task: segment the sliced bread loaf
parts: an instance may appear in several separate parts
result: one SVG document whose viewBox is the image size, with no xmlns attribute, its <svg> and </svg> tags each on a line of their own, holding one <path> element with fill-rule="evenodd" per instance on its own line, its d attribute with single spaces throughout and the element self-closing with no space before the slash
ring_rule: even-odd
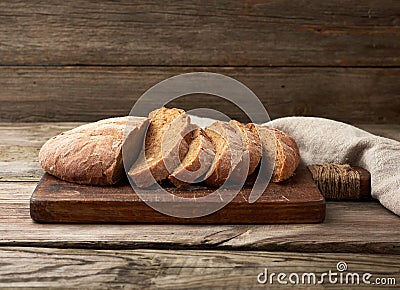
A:
<svg viewBox="0 0 400 290">
<path fill-rule="evenodd" d="M 241 136 L 237 134 L 234 128 L 227 123 L 217 121 L 205 128 L 205 132 L 210 139 L 215 149 L 215 157 L 209 171 L 206 176 L 205 183 L 212 186 L 219 187 L 227 180 L 243 158 L 244 148 Z"/>
<path fill-rule="evenodd" d="M 178 167 L 188 151 L 188 145 L 184 137 L 190 132 L 190 118 L 183 110 L 174 108 L 170 109 L 163 107 L 154 111 L 149 114 L 150 122 L 146 135 L 145 142 L 145 160 L 139 158 L 133 165 L 129 171 L 129 175 L 137 186 L 144 188 L 153 185 L 154 183 L 165 179 Z"/>
<path fill-rule="evenodd" d="M 296 169 L 300 161 L 300 153 L 297 144 L 293 138 L 280 130 L 264 125 L 262 126 L 251 123 L 245 125 L 255 134 L 259 135 L 263 149 L 263 153 L 265 157 L 274 156 L 275 158 L 275 163 L 271 179 L 272 182 L 281 182 L 291 177 Z M 275 154 L 272 153 L 271 150 L 275 150 Z"/>
<path fill-rule="evenodd" d="M 214 147 L 209 138 L 205 133 L 200 127 L 196 126 L 192 133 L 188 151 L 181 164 L 168 178 L 175 186 L 179 188 L 183 188 L 188 186 L 192 183 L 196 183 L 210 168 L 215 156 L 215 152 Z"/>
<path fill-rule="evenodd" d="M 235 120 L 231 120 L 229 123 L 235 130 L 237 134 L 241 135 L 243 142 L 245 146 L 245 158 L 248 158 L 248 171 L 247 176 L 253 173 L 257 167 L 260 161 L 262 154 L 262 148 L 260 139 L 258 134 L 253 133 L 252 131 L 243 124 Z"/>
<path fill-rule="evenodd" d="M 137 117 L 120 117 L 107 119 L 77 127 L 52 138 L 43 145 L 39 153 L 39 163 L 45 171 L 61 179 L 72 182 L 91 185 L 111 185 L 116 183 L 125 175 L 122 157 L 122 147 L 125 127 L 128 121 L 129 126 L 128 138 L 132 138 L 136 140 L 143 140 L 145 130 L 149 119 Z M 136 146 L 131 153 L 132 159 L 137 156 L 140 146 Z"/>
</svg>

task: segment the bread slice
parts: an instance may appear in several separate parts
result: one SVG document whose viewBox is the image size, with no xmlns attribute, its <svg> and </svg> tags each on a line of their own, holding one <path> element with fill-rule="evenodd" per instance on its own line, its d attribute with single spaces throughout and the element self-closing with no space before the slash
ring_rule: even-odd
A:
<svg viewBox="0 0 400 290">
<path fill-rule="evenodd" d="M 277 129 L 264 125 L 262 126 L 250 123 L 245 126 L 250 129 L 255 134 L 259 134 L 263 148 L 263 154 L 267 157 L 275 155 L 275 163 L 271 179 L 272 182 L 281 182 L 291 177 L 300 162 L 300 153 L 297 144 L 293 138 L 287 134 Z M 271 150 L 275 150 L 275 154 L 272 153 Z"/>
<path fill-rule="evenodd" d="M 205 183 L 212 186 L 219 187 L 227 180 L 242 160 L 244 152 L 244 148 L 241 136 L 237 134 L 233 127 L 227 123 L 217 121 L 205 128 L 205 132 L 210 139 L 215 149 L 215 157 L 209 171 L 206 176 Z M 237 181 L 229 179 L 231 181 Z"/>
<path fill-rule="evenodd" d="M 189 145 L 188 151 L 181 164 L 168 178 L 175 186 L 179 188 L 183 188 L 188 186 L 192 183 L 196 183 L 210 168 L 215 156 L 215 151 L 214 147 L 209 138 L 201 128 L 196 125 L 191 136 L 192 139 Z"/>
<path fill-rule="evenodd" d="M 259 163 L 262 156 L 262 148 L 260 139 L 258 134 L 253 133 L 252 131 L 243 124 L 235 120 L 231 120 L 229 123 L 235 130 L 237 134 L 241 135 L 245 146 L 245 154 L 249 155 L 244 157 L 248 159 L 248 171 L 247 176 L 253 173 L 257 167 Z"/>
<path fill-rule="evenodd" d="M 183 110 L 174 108 L 170 109 L 163 107 L 154 111 L 149 114 L 150 122 L 146 135 L 145 142 L 145 161 L 142 157 L 136 161 L 130 169 L 128 174 L 137 186 L 143 188 L 148 187 L 167 178 L 180 164 L 188 150 L 188 145 L 184 137 L 190 132 L 190 118 Z"/>
<path fill-rule="evenodd" d="M 72 182 L 90 185 L 111 185 L 117 183 L 125 174 L 122 157 L 122 147 L 124 138 L 124 132 L 129 126 L 128 139 L 143 140 L 146 127 L 148 123 L 148 118 L 130 117 L 111 118 L 80 126 L 52 138 L 43 145 L 39 153 L 39 163 L 45 171 L 61 179 Z M 139 152 L 140 146 L 132 147 L 131 155 L 134 159 Z M 131 141 L 131 145 L 138 142 Z M 127 122 L 130 124 L 126 128 Z"/>
</svg>

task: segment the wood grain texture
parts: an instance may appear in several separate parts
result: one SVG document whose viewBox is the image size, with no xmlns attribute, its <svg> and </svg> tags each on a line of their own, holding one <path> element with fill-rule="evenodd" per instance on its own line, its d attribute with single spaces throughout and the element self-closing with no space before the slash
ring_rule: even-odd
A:
<svg viewBox="0 0 400 290">
<path fill-rule="evenodd" d="M 400 100 L 399 96 L 400 86 L 400 69 L 396 68 L 387 69 L 369 68 L 268 68 L 264 67 L 252 68 L 216 67 L 212 68 L 196 67 L 35 67 L 0 67 L 0 103 L 0 121 L 92 121 L 108 117 L 128 114 L 136 100 L 149 88 L 164 79 L 181 73 L 197 71 L 211 71 L 225 74 L 242 82 L 257 94 L 273 119 L 285 116 L 299 115 L 324 117 L 352 123 L 400 123 Z M 244 114 L 232 104 L 215 97 L 201 95 L 180 98 L 171 104 L 186 109 L 191 109 L 206 106 L 213 109 L 221 110 L 232 118 L 244 121 Z"/>
<path fill-rule="evenodd" d="M 127 180 L 115 186 L 105 186 L 99 187 L 79 185 L 63 181 L 48 174 L 44 175 L 35 190 L 30 200 L 30 215 L 36 222 L 63 223 L 166 223 L 191 224 L 275 224 L 298 223 L 314 223 L 323 222 L 325 215 L 325 201 L 314 182 L 310 173 L 307 168 L 297 169 L 289 180 L 278 184 L 270 183 L 258 200 L 252 204 L 247 201 L 254 184 L 254 178 L 247 181 L 241 190 L 235 194 L 235 190 L 223 189 L 216 195 L 203 202 L 200 198 L 211 194 L 216 190 L 202 186 L 193 186 L 187 190 L 163 186 L 163 188 L 177 197 L 185 197 L 183 201 L 168 201 L 162 198 L 165 193 L 161 193 L 156 189 L 141 193 L 140 197 L 134 192 Z M 148 206 L 146 202 L 150 202 L 155 206 L 166 209 L 170 207 L 174 207 L 174 212 L 187 216 L 192 216 L 202 208 L 212 210 L 226 202 L 226 206 L 210 214 L 194 218 L 181 218 L 163 214 Z M 228 203 L 230 194 L 234 194 L 235 198 Z"/>
<path fill-rule="evenodd" d="M 136 99 L 147 89 L 161 80 L 180 73 L 202 70 L 220 72 L 244 82 L 261 98 L 273 118 L 292 115 L 312 115 L 331 118 L 352 123 L 399 123 L 400 2 L 385 0 L 363 0 L 358 2 L 339 0 L 327 2 L 313 1 L 170 1 L 162 3 L 157 1 L 134 2 L 128 1 L 15 1 L 0 1 L 0 121 L 92 121 L 107 117 L 127 114 Z M 254 286 L 257 273 L 267 266 L 278 272 L 320 271 L 334 269 L 338 260 L 346 261 L 352 271 L 367 271 L 382 277 L 399 277 L 400 231 L 399 218 L 373 202 L 328 203 L 326 223 L 316 225 L 218 225 L 214 226 L 186 225 L 62 225 L 36 224 L 29 218 L 29 198 L 43 172 L 37 164 L 37 150 L 48 138 L 78 124 L 53 123 L 45 124 L 0 124 L 0 287 L 120 288 L 127 286 L 139 288 L 250 288 Z M 205 103 L 217 109 L 223 106 L 231 117 L 241 119 L 242 115 L 233 107 L 216 100 L 204 98 L 179 101 L 175 104 L 189 109 Z M 400 125 L 364 125 L 373 133 L 400 140 Z M 287 251 L 285 253 L 253 252 L 249 250 Z M 337 285 L 322 285 L 326 288 L 338 289 Z M 290 253 L 295 252 L 320 252 L 316 254 Z M 145 250 L 141 248 L 169 250 Z"/>
<path fill-rule="evenodd" d="M 356 126 L 371 133 L 379 136 L 388 138 L 400 141 L 400 124 L 389 124 L 385 125 L 381 124 L 359 124 Z"/>
<path fill-rule="evenodd" d="M 38 179 L 44 172 L 41 168 L 38 162 L 38 153 L 42 145 L 50 138 L 62 132 L 81 125 L 83 123 L 30 123 L 26 124 L 0 123 L 0 134 L 1 138 L 0 145 L 0 181 L 37 181 Z"/>
<path fill-rule="evenodd" d="M 235 1 L 231 0 L 217 1 L 170 1 L 163 3 L 156 1 L 135 2 L 127 1 L 73 1 L 13 1 L 9 0 L 0 2 L 0 64 L 37 64 L 144 65 L 186 65 L 279 66 L 283 65 L 320 66 L 398 66 L 400 62 L 399 50 L 400 24 L 400 5 L 397 1 L 383 0 L 361 0 L 355 6 L 353 1 L 340 0 L 327 2 L 315 1 Z"/>
<path fill-rule="evenodd" d="M 360 186 L 359 193 L 358 193 L 355 195 L 359 198 L 356 198 L 362 200 L 371 199 L 371 173 L 368 171 L 360 167 L 352 167 L 357 171 L 358 171 L 360 178 Z"/>
<path fill-rule="evenodd" d="M 248 289 L 256 288 L 283 289 L 274 277 L 274 284 L 257 284 L 257 275 L 267 267 L 270 273 L 298 273 L 301 278 L 302 273 L 315 273 L 317 277 L 330 270 L 337 273 L 336 266 L 339 261 L 346 261 L 349 270 L 343 273 L 371 273 L 370 282 L 375 282 L 376 278 L 395 278 L 397 285 L 385 285 L 381 288 L 397 289 L 400 278 L 400 264 L 398 255 L 380 255 L 334 254 L 330 253 L 316 254 L 248 251 L 244 252 L 230 251 L 182 251 L 148 250 L 111 251 L 99 250 L 58 249 L 7 247 L 1 247 L 0 252 L 1 265 L 0 280 L 0 287 L 36 287 L 45 288 L 52 287 L 85 289 L 90 288 L 114 288 L 159 289 Z M 329 284 L 326 277 L 324 285 L 297 285 L 295 289 L 309 289 L 313 287 L 320 289 L 337 289 L 345 286 L 338 284 Z M 345 289 L 359 289 L 361 285 L 346 285 Z M 373 285 L 362 285 L 369 287 Z"/>
<path fill-rule="evenodd" d="M 211 249 L 260 250 L 300 252 L 342 252 L 400 254 L 400 219 L 376 202 L 327 202 L 327 217 L 323 224 L 303 225 L 217 225 L 213 226 L 189 225 L 119 225 L 115 224 L 105 225 L 55 225 L 34 223 L 29 216 L 29 199 L 42 173 L 36 162 L 36 149 L 52 136 L 82 123 L 1 123 L 0 128 L 1 141 L 0 160 L 5 165 L 0 168 L 0 240 L 0 246 L 16 246 L 60 247 L 67 248 L 72 247 L 114 249 L 160 248 L 169 249 Z M 400 127 L 396 125 L 364 125 L 363 129 L 373 128 L 374 132 L 400 140 Z M 11 166 L 15 160 L 31 162 L 37 166 L 38 171 L 29 176 L 29 170 L 25 167 Z M 11 151 L 14 146 L 20 146 L 18 150 Z M 18 181 L 8 182 L 9 179 Z"/>
<path fill-rule="evenodd" d="M 151 248 L 160 249 L 215 249 L 238 250 L 258 250 L 300 252 L 342 252 L 365 253 L 400 254 L 400 221 L 399 217 L 386 210 L 378 202 L 327 202 L 326 218 L 323 224 L 253 225 L 211 225 L 137 224 L 103 224 L 99 225 L 87 224 L 39 224 L 32 221 L 29 215 L 29 199 L 37 183 L 33 182 L 0 182 L 0 246 L 29 246 L 71 248 L 126 249 Z"/>
</svg>

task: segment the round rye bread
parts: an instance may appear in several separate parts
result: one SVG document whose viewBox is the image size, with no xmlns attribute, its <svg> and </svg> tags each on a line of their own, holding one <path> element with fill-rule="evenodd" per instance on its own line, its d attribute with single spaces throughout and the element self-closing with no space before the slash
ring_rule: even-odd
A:
<svg viewBox="0 0 400 290">
<path fill-rule="evenodd" d="M 195 129 L 192 131 L 191 140 L 189 144 L 189 149 L 181 164 L 168 178 L 175 186 L 179 188 L 183 188 L 188 186 L 192 183 L 198 182 L 201 177 L 208 171 L 215 157 L 215 151 L 214 146 L 209 138 L 205 133 L 200 127 L 194 125 Z"/>
<path fill-rule="evenodd" d="M 236 181 L 236 171 L 239 164 L 240 166 L 244 154 L 245 154 L 242 137 L 236 133 L 235 129 L 230 125 L 221 121 L 217 121 L 205 128 L 205 132 L 210 139 L 215 149 L 215 157 L 209 171 L 206 175 L 205 183 L 210 186 L 219 187 L 223 185 L 228 180 L 234 182 Z M 232 173 L 234 173 L 234 177 L 230 178 Z"/>
<path fill-rule="evenodd" d="M 47 172 L 63 180 L 82 184 L 93 185 L 111 185 L 117 183 L 125 174 L 122 157 L 122 147 L 124 136 L 124 131 L 128 122 L 130 131 L 128 137 L 137 140 L 143 140 L 144 132 L 148 122 L 147 118 L 135 117 L 127 116 L 107 119 L 84 125 L 62 133 L 48 140 L 42 147 L 39 153 L 39 162 L 42 168 Z M 132 152 L 133 156 L 137 152 Z"/>
<path fill-rule="evenodd" d="M 275 149 L 275 159 L 275 163 L 271 179 L 272 182 L 281 182 L 291 177 L 296 169 L 300 162 L 300 153 L 297 144 L 293 138 L 287 134 L 277 129 L 264 125 L 258 125 L 250 123 L 245 126 L 250 129 L 255 134 L 257 134 L 260 138 L 263 149 L 264 156 L 271 156 L 268 151 Z"/>
<path fill-rule="evenodd" d="M 253 173 L 257 167 L 259 163 L 262 156 L 262 147 L 259 135 L 254 133 L 248 128 L 243 124 L 235 120 L 232 120 L 228 123 L 235 129 L 236 133 L 242 136 L 243 143 L 245 147 L 245 156 L 248 160 L 248 166 L 246 162 L 248 169 L 247 176 Z"/>
<path fill-rule="evenodd" d="M 216 121 L 204 129 L 190 123 L 190 117 L 181 109 L 163 107 L 151 112 L 147 118 L 130 116 L 107 119 L 77 127 L 52 138 L 43 145 L 39 153 L 39 163 L 46 172 L 66 181 L 90 185 L 113 185 L 125 177 L 125 169 L 129 170 L 128 175 L 137 187 L 146 188 L 167 179 L 178 188 L 183 188 L 203 180 L 209 186 L 218 187 L 231 182 L 236 185 L 244 182 L 247 176 L 255 172 L 258 167 L 264 168 L 267 163 L 268 177 L 272 172 L 271 181 L 276 182 L 284 181 L 292 176 L 300 162 L 300 155 L 298 147 L 294 139 L 280 130 L 267 126 L 250 123 L 246 125 L 234 120 L 228 122 Z"/>
<path fill-rule="evenodd" d="M 141 188 L 145 188 L 165 179 L 178 167 L 188 151 L 188 144 L 187 140 L 190 130 L 190 117 L 186 114 L 184 110 L 173 108 L 171 109 L 163 107 L 154 111 L 149 114 L 150 121 L 145 140 L 145 158 L 139 158 L 132 166 L 128 174 L 136 185 Z"/>
</svg>

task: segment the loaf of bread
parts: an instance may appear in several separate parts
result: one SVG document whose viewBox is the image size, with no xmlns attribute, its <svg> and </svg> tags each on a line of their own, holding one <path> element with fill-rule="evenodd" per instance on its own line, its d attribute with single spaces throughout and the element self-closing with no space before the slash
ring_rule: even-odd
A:
<svg viewBox="0 0 400 290">
<path fill-rule="evenodd" d="M 242 166 L 247 166 L 248 168 L 247 174 L 247 176 L 253 173 L 257 167 L 259 163 L 262 156 L 262 148 L 260 139 L 259 135 L 254 133 L 248 128 L 243 124 L 235 120 L 231 120 L 229 123 L 235 130 L 237 134 L 241 136 L 243 144 L 245 148 L 245 154 L 243 159 L 245 164 Z M 247 163 L 245 163 L 248 162 L 248 166 Z"/>
<path fill-rule="evenodd" d="M 205 132 L 210 139 L 215 149 L 215 157 L 209 171 L 206 175 L 205 183 L 211 186 L 218 187 L 222 186 L 232 174 L 234 170 L 239 171 L 238 165 L 243 165 L 241 162 L 246 153 L 244 144 L 240 135 L 236 133 L 235 129 L 227 123 L 217 121 L 205 128 Z M 229 182 L 235 182 L 235 179 L 230 179 Z M 239 175 L 238 173 L 235 177 Z"/>
<path fill-rule="evenodd" d="M 141 188 L 146 188 L 160 181 L 167 179 L 170 174 L 178 167 L 188 151 L 189 147 L 187 140 L 191 129 L 190 122 L 190 117 L 186 115 L 184 110 L 173 108 L 171 109 L 163 107 L 154 111 L 149 114 L 150 121 L 145 140 L 145 158 L 140 158 L 134 163 L 129 171 L 128 175 L 136 185 Z"/>
<path fill-rule="evenodd" d="M 126 134 L 133 144 L 143 140 L 144 133 L 148 123 L 148 118 L 130 117 L 120 117 L 107 119 L 77 127 L 52 138 L 43 145 L 39 153 L 39 163 L 45 171 L 61 179 L 68 181 L 82 184 L 97 185 L 111 185 L 117 183 L 125 174 L 122 157 L 122 147 L 124 136 L 124 129 Z M 134 159 L 138 152 L 139 144 L 134 146 L 130 155 Z"/>
<path fill-rule="evenodd" d="M 182 188 L 194 183 L 204 180 L 207 185 L 219 187 L 227 181 L 241 183 L 249 175 L 256 171 L 262 156 L 272 167 L 268 170 L 272 173 L 271 182 L 282 182 L 292 176 L 300 161 L 299 149 L 294 139 L 283 132 L 268 126 L 262 126 L 251 123 L 245 125 L 237 121 L 223 122 L 217 121 L 204 129 L 190 123 L 190 118 L 183 110 L 174 108 L 170 109 L 162 107 L 150 113 L 148 118 L 134 117 L 123 117 L 107 119 L 75 128 L 52 138 L 45 143 L 39 152 L 39 162 L 45 171 L 66 181 L 94 185 L 113 185 L 125 176 L 124 164 L 129 170 L 128 175 L 137 186 L 144 188 L 164 180 L 168 179 L 177 187 Z"/>
<path fill-rule="evenodd" d="M 287 134 L 277 129 L 266 126 L 261 126 L 251 123 L 246 125 L 253 133 L 259 135 L 263 149 L 264 156 L 269 160 L 272 155 L 275 159 L 275 163 L 271 179 L 272 182 L 281 182 L 291 177 L 296 169 L 300 161 L 300 153 L 297 144 L 294 139 Z M 275 150 L 275 154 L 271 154 L 271 150 Z"/>
<path fill-rule="evenodd" d="M 181 164 L 168 178 L 175 186 L 179 188 L 183 188 L 188 186 L 192 183 L 198 182 L 201 177 L 208 172 L 215 157 L 215 150 L 213 144 L 209 138 L 202 129 L 195 125 L 191 138 L 188 151 Z"/>
</svg>

